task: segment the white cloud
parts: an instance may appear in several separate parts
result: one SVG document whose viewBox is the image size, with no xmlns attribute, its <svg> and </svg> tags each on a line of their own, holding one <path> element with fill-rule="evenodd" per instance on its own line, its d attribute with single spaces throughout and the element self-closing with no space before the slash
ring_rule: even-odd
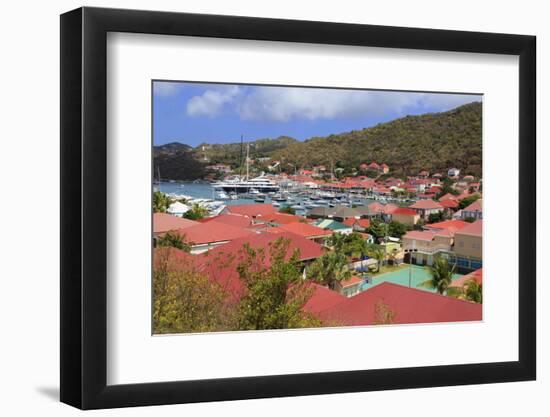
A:
<svg viewBox="0 0 550 417">
<path fill-rule="evenodd" d="M 202 95 L 192 97 L 187 103 L 186 111 L 189 116 L 204 116 L 213 117 L 219 114 L 225 105 L 232 102 L 240 93 L 240 88 L 237 86 L 220 86 L 215 88 L 206 90 Z"/>
<path fill-rule="evenodd" d="M 155 95 L 161 97 L 173 96 L 183 87 L 183 83 L 158 81 L 154 82 L 153 90 Z"/>
<path fill-rule="evenodd" d="M 440 111 L 446 111 L 464 104 L 470 103 L 476 101 L 481 101 L 481 95 L 452 94 L 420 93 L 419 104 L 424 107 L 436 108 Z"/>
<path fill-rule="evenodd" d="M 274 121 L 285 122 L 296 119 L 322 119 L 351 118 L 365 116 L 378 116 L 388 114 L 399 114 L 415 108 L 436 108 L 440 110 L 446 110 L 476 100 L 476 96 L 378 91 L 325 89 L 308 89 L 284 87 L 261 87 L 253 89 L 241 102 L 237 110 L 243 120 Z"/>
<path fill-rule="evenodd" d="M 242 120 L 286 122 L 293 120 L 339 119 L 362 117 L 368 116 L 372 117 L 389 115 L 394 116 L 406 115 L 408 111 L 417 112 L 419 110 L 444 111 L 473 101 L 480 100 L 482 96 L 382 91 L 281 87 L 253 87 L 221 86 L 211 86 L 202 94 L 191 98 L 187 103 L 187 115 L 215 117 L 225 108 L 229 107 L 239 115 Z"/>
</svg>

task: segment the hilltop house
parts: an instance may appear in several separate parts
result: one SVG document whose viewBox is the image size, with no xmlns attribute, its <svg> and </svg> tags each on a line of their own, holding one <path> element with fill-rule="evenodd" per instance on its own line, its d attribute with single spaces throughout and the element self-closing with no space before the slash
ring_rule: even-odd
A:
<svg viewBox="0 0 550 417">
<path fill-rule="evenodd" d="M 458 168 L 454 168 L 454 167 L 449 169 L 447 174 L 448 176 L 449 177 L 455 179 L 459 177 L 460 171 Z"/>
</svg>

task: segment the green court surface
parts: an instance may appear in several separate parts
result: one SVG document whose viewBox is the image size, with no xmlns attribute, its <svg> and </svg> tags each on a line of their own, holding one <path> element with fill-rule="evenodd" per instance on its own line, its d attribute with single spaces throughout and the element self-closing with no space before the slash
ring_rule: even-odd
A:
<svg viewBox="0 0 550 417">
<path fill-rule="evenodd" d="M 426 288 L 422 287 L 418 287 L 419 284 L 431 278 L 429 268 L 425 267 L 412 265 L 403 267 L 398 270 L 371 277 L 372 283 L 368 284 L 364 282 L 361 286 L 361 292 L 384 282 L 389 282 L 401 285 L 408 286 L 410 285 L 413 288 L 418 288 L 426 291 L 435 292 L 435 289 Z M 453 280 L 461 277 L 461 274 L 453 274 Z"/>
</svg>

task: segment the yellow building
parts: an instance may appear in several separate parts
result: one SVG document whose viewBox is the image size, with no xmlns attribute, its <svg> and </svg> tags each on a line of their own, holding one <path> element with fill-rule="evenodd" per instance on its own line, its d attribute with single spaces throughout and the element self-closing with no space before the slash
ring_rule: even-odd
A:
<svg viewBox="0 0 550 417">
<path fill-rule="evenodd" d="M 478 220 L 456 232 L 453 251 L 459 256 L 473 258 L 482 259 L 482 220 Z"/>
<path fill-rule="evenodd" d="M 420 218 L 420 216 L 417 211 L 407 208 L 397 208 L 391 215 L 393 221 L 395 221 L 409 225 L 416 225 Z"/>
</svg>

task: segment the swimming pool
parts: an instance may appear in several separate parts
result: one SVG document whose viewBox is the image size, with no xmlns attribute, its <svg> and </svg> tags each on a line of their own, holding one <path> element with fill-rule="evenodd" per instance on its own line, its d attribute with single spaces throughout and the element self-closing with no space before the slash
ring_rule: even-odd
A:
<svg viewBox="0 0 550 417">
<path fill-rule="evenodd" d="M 398 270 L 382 274 L 371 278 L 373 282 L 369 284 L 365 283 L 361 284 L 361 292 L 384 282 L 389 282 L 405 286 L 409 286 L 409 270 L 410 274 L 411 287 L 420 289 L 431 292 L 435 292 L 435 289 L 418 287 L 419 284 L 431 278 L 429 268 L 420 266 L 412 265 L 403 267 Z M 460 278 L 462 274 L 453 274 L 453 280 Z"/>
</svg>

